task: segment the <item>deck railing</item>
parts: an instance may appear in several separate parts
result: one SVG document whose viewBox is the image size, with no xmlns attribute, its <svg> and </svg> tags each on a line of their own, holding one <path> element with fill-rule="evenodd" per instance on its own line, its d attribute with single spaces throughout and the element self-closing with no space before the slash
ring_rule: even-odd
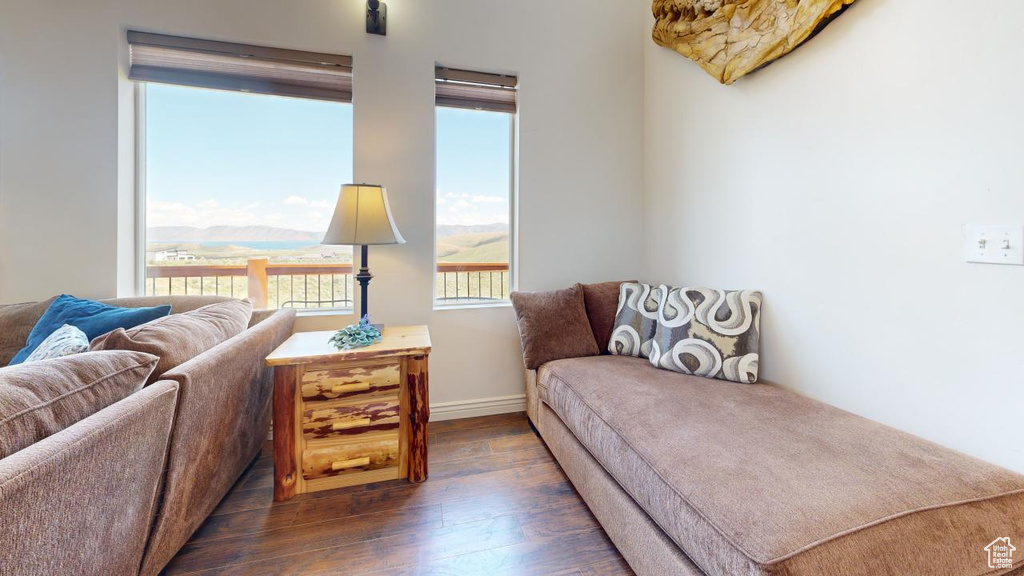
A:
<svg viewBox="0 0 1024 576">
<path fill-rule="evenodd" d="M 145 287 L 147 295 L 220 295 L 253 300 L 255 308 L 352 308 L 354 292 L 352 264 L 311 263 L 307 264 L 270 264 L 267 259 L 256 258 L 239 265 L 147 265 Z M 456 263 L 442 262 L 437 264 L 437 300 L 444 305 L 501 300 L 509 297 L 509 265 L 502 263 Z"/>
<path fill-rule="evenodd" d="M 437 267 L 437 282 L 436 299 L 441 304 L 458 304 L 504 300 L 509 297 L 510 289 L 509 267 L 508 263 L 454 262 L 438 262 Z"/>
<path fill-rule="evenodd" d="M 352 264 L 269 264 L 268 259 L 249 259 L 245 265 L 171 265 L 147 266 L 146 295 L 221 295 L 252 300 L 256 308 L 348 308 L 352 306 Z"/>
</svg>

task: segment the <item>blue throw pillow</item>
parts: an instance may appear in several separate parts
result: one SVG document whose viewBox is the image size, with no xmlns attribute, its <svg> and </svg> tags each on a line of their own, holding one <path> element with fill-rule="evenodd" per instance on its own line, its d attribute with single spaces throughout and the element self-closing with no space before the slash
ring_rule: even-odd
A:
<svg viewBox="0 0 1024 576">
<path fill-rule="evenodd" d="M 84 332 L 89 340 L 119 328 L 128 329 L 168 315 L 172 307 L 168 305 L 144 308 L 127 308 L 117 307 L 91 300 L 77 298 L 67 295 L 61 295 L 52 303 L 33 328 L 28 338 L 26 346 L 16 354 L 9 364 L 11 366 L 22 363 L 46 338 L 66 324 L 72 325 Z"/>
</svg>

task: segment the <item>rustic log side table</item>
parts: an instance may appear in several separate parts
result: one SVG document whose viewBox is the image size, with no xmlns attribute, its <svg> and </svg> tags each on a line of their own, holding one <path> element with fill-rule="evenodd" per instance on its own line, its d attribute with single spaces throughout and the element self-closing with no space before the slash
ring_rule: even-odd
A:
<svg viewBox="0 0 1024 576">
<path fill-rule="evenodd" d="M 368 347 L 351 350 L 338 350 L 328 341 L 334 332 L 296 333 L 265 360 L 274 370 L 273 426 L 275 501 L 285 501 L 297 494 L 403 478 L 415 483 L 426 480 L 429 407 L 428 357 L 432 347 L 427 326 L 385 327 L 381 342 Z"/>
</svg>

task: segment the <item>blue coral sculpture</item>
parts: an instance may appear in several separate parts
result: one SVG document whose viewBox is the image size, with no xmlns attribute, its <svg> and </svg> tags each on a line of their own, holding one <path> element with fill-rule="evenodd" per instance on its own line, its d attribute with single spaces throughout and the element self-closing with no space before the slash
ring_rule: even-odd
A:
<svg viewBox="0 0 1024 576">
<path fill-rule="evenodd" d="M 370 323 L 369 315 L 366 315 L 356 324 L 345 327 L 334 334 L 329 341 L 333 345 L 340 350 L 347 350 L 369 346 L 382 340 L 382 335 L 379 329 L 374 326 Z"/>
</svg>

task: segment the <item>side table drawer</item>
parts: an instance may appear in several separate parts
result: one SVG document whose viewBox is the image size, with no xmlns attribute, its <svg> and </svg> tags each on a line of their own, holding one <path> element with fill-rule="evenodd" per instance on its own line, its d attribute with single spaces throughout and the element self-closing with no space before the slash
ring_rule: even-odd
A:
<svg viewBox="0 0 1024 576">
<path fill-rule="evenodd" d="M 371 441 L 309 449 L 304 451 L 302 457 L 302 476 L 307 480 L 347 475 L 393 467 L 397 470 L 400 458 L 399 440 L 396 434 Z"/>
<path fill-rule="evenodd" d="M 302 376 L 301 387 L 301 396 L 304 401 L 324 401 L 340 399 L 352 399 L 377 396 L 395 396 L 400 388 L 401 364 L 394 362 L 385 363 L 331 367 L 322 369 L 306 370 Z"/>
<path fill-rule="evenodd" d="M 317 403 L 305 404 L 302 419 L 303 437 L 308 441 L 327 439 L 347 439 L 368 433 L 392 430 L 398 431 L 400 424 L 400 402 L 397 396 L 355 404 Z"/>
</svg>

